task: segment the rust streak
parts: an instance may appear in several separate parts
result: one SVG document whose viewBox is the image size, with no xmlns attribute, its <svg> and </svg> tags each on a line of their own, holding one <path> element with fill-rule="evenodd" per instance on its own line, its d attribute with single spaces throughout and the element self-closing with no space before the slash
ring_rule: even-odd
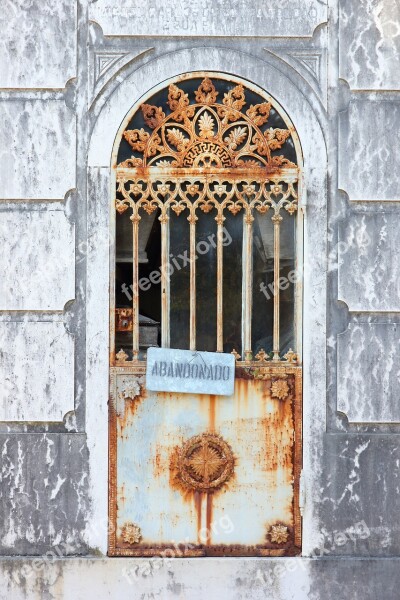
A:
<svg viewBox="0 0 400 600">
<path fill-rule="evenodd" d="M 215 432 L 215 428 L 216 408 L 216 399 L 215 395 L 210 395 L 209 398 L 209 428 L 210 432 Z"/>
<path fill-rule="evenodd" d="M 211 525 L 212 525 L 213 502 L 213 494 L 211 493 L 207 493 L 206 496 L 206 521 L 207 541 L 207 545 L 210 545 L 212 542 L 211 535 L 212 537 L 212 529 Z"/>
<path fill-rule="evenodd" d="M 193 495 L 194 503 L 195 508 L 197 516 L 197 537 L 198 543 L 201 543 L 201 537 L 200 537 L 202 525 L 202 498 L 203 494 L 199 491 L 195 491 Z"/>
</svg>

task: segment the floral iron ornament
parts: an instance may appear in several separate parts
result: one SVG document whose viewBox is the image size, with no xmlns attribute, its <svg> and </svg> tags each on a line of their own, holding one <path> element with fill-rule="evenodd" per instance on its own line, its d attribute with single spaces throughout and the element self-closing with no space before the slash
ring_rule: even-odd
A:
<svg viewBox="0 0 400 600">
<path fill-rule="evenodd" d="M 170 113 L 166 115 L 167 107 L 145 104 L 141 106 L 145 127 L 126 130 L 123 135 L 135 153 L 132 157 L 122 162 L 117 166 L 128 168 L 153 166 L 159 168 L 256 168 L 268 166 L 273 169 L 283 167 L 297 167 L 283 155 L 275 154 L 291 138 L 291 130 L 283 128 L 268 127 L 272 106 L 268 101 L 248 105 L 244 86 L 239 84 L 224 93 L 217 90 L 212 80 L 205 77 L 194 94 L 194 98 L 190 99 L 189 94 L 174 84 L 169 85 L 167 103 Z"/>
<path fill-rule="evenodd" d="M 279 524 L 272 526 L 268 534 L 271 540 L 271 542 L 278 544 L 283 544 L 287 542 L 289 535 L 288 529 L 286 526 Z"/>
<path fill-rule="evenodd" d="M 289 392 L 289 386 L 286 380 L 284 379 L 277 379 L 273 381 L 272 380 L 271 389 L 271 396 L 274 398 L 278 398 L 279 400 L 283 400 L 288 396 Z"/>
<path fill-rule="evenodd" d="M 121 536 L 123 541 L 128 544 L 133 545 L 139 543 L 142 537 L 140 527 L 135 524 L 131 522 L 127 522 L 122 528 Z"/>
</svg>

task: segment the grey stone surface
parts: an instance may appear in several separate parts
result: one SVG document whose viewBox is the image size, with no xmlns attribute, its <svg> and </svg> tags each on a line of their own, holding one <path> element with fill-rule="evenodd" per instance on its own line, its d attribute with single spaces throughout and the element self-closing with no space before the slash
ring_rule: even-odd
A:
<svg viewBox="0 0 400 600">
<path fill-rule="evenodd" d="M 323 466 L 321 477 L 321 493 L 318 506 L 320 522 L 320 543 L 315 552 L 315 556 L 321 556 L 321 549 L 325 549 L 322 556 L 375 556 L 379 557 L 400 556 L 400 530 L 397 517 L 400 507 L 400 496 L 398 492 L 400 483 L 400 444 L 398 435 L 360 434 L 327 434 L 324 439 Z M 335 598 L 332 589 L 328 598 Z"/>
<path fill-rule="evenodd" d="M 398 239 L 400 223 L 400 212 L 351 213 L 339 229 L 338 260 L 338 298 L 346 303 L 350 311 L 400 311 L 400 263 L 398 255 Z"/>
<path fill-rule="evenodd" d="M 286 600 L 398 600 L 400 563 L 387 557 L 399 554 L 399 435 L 379 432 L 398 430 L 398 326 L 393 323 L 354 322 L 339 338 L 338 400 L 334 388 L 325 393 L 325 339 L 331 348 L 349 319 L 338 296 L 356 310 L 395 310 L 396 263 L 394 258 L 397 205 L 393 217 L 349 215 L 348 225 L 342 229 L 342 239 L 356 242 L 340 267 L 340 295 L 335 269 L 327 297 L 324 277 L 326 229 L 323 184 L 308 185 L 314 173 L 325 169 L 322 144 L 317 147 L 317 160 L 310 160 L 317 136 L 316 119 L 329 134 L 330 220 L 328 234 L 335 245 L 336 220 L 344 216 L 336 188 L 344 188 L 352 201 L 399 200 L 399 96 L 394 93 L 351 95 L 348 110 L 341 113 L 339 154 L 337 120 L 348 99 L 338 97 L 338 76 L 347 80 L 351 89 L 397 89 L 398 18 L 395 0 L 342 2 L 340 73 L 336 53 L 338 22 L 331 20 L 329 131 L 323 107 L 326 87 L 324 40 L 314 29 L 327 18 L 325 2 L 242 4 L 243 19 L 234 2 L 174 4 L 150 2 L 135 13 L 136 0 L 126 3 L 98 0 L 91 3 L 89 16 L 101 25 L 91 27 L 91 61 L 87 54 L 87 2 L 79 1 L 79 45 L 78 80 L 65 93 L 68 109 L 60 93 L 2 91 L 0 197 L 15 199 L 60 199 L 77 184 L 79 190 L 68 199 L 66 209 L 77 229 L 77 298 L 62 316 L 48 315 L 49 321 L 62 317 L 77 340 L 74 380 L 69 366 L 57 380 L 69 397 L 49 395 L 41 383 L 45 364 L 60 368 L 59 352 L 47 355 L 42 345 L 53 339 L 53 323 L 40 343 L 20 343 L 14 334 L 5 338 L 14 353 L 6 364 L 7 374 L 19 363 L 28 379 L 18 386 L 16 404 L 11 392 L 3 409 L 30 418 L 34 412 L 50 420 L 74 408 L 71 384 L 75 384 L 75 409 L 68 424 L 78 427 L 90 437 L 90 457 L 82 434 L 5 434 L 2 439 L 1 534 L 3 555 L 89 552 L 81 536 L 105 552 L 104 518 L 107 513 L 108 257 L 109 245 L 110 159 L 112 145 L 124 115 L 151 87 L 186 70 L 209 69 L 238 74 L 272 91 L 295 121 L 305 153 L 307 200 L 305 227 L 307 264 L 304 285 L 305 322 L 304 327 L 304 437 L 305 493 L 303 551 L 326 558 L 292 563 L 284 560 L 230 559 L 173 560 L 166 569 L 152 569 L 146 559 L 63 560 L 31 574 L 29 559 L 4 559 L 0 566 L 5 578 L 0 597 L 60 599 L 120 596 L 136 598 L 216 598 Z M 3 66 L 2 79 L 16 87 L 64 87 L 66 78 L 74 76 L 70 17 L 74 1 L 39 5 L 33 0 L 26 0 L 23 6 L 35 10 L 27 16 L 13 1 L 4 0 L 5 17 L 15 19 L 15 27 L 4 35 L 3 47 L 16 38 L 19 46 Z M 349 419 L 340 435 L 326 434 L 326 399 Z M 92 164 L 105 167 L 90 169 L 88 196 L 86 192 L 86 161 L 89 129 L 95 127 Z M 50 11 L 65 16 L 65 35 L 60 35 Z M 366 247 L 356 230 L 365 227 L 373 243 Z M 186 37 L 193 33 L 220 36 L 218 40 Z M 42 26 L 29 28 L 43 13 L 49 17 Z M 359 522 L 364 522 L 370 535 L 356 535 Z M 324 298 L 328 298 L 329 330 L 325 338 L 326 311 Z M 12 209 L 24 214 L 27 204 L 15 203 Z M 129 581 L 130 570 L 145 572 Z M 371 433 L 355 434 L 360 424 Z M 252 36 L 279 36 L 260 41 Z M 336 357 L 329 366 L 336 376 Z M 108 118 L 98 118 L 103 105 Z M 75 118 L 80 129 L 76 145 Z M 3 314 L 2 319 L 16 319 L 16 315 Z M 67 335 L 62 322 L 55 327 Z M 2 323 L 3 332 L 15 326 Z M 381 275 L 388 286 L 383 294 Z"/>
<path fill-rule="evenodd" d="M 396 142 L 400 135 L 400 97 L 395 100 L 388 100 L 365 96 L 353 97 L 347 110 L 339 114 L 339 187 L 348 193 L 350 200 L 400 200 L 400 186 L 398 178 L 394 176 L 400 165 L 400 147 Z"/>
<path fill-rule="evenodd" d="M 1 466 L 0 509 L 2 516 L 0 527 L 0 555 L 41 555 L 49 551 L 62 556 L 67 556 L 87 552 L 83 538 L 83 532 L 85 525 L 85 514 L 88 509 L 87 484 L 87 453 L 84 435 L 76 434 L 1 434 L 0 439 Z"/>
<path fill-rule="evenodd" d="M 120 597 L 132 600 L 152 600 L 159 597 L 165 600 L 253 600 L 373 600 L 398 600 L 398 590 L 400 583 L 400 559 L 337 559 L 326 557 L 320 560 L 298 559 L 208 558 L 196 559 L 173 559 L 164 564 L 158 560 L 118 558 L 109 559 L 89 558 L 71 558 L 67 560 L 55 560 L 52 565 L 44 556 L 44 560 L 20 559 L 4 559 L 0 561 L 1 600 L 30 600 L 34 598 L 42 598 L 46 600 L 87 600 Z"/>
<path fill-rule="evenodd" d="M 285 48 L 284 50 L 277 49 L 269 50 L 280 57 L 303 76 L 317 96 L 321 98 L 322 102 L 326 107 L 327 99 L 327 75 L 326 71 L 327 65 L 325 49 L 325 43 L 321 43 L 315 47 L 303 48 L 295 50 Z M 326 34 L 322 28 L 320 35 L 324 38 Z"/>
<path fill-rule="evenodd" d="M 339 25 L 340 55 L 339 53 L 340 77 L 347 81 L 351 89 L 370 90 L 395 90 L 400 89 L 398 66 L 400 54 L 400 5 L 398 0 L 360 0 L 356 1 L 340 0 Z"/>
<path fill-rule="evenodd" d="M 67 191 L 75 187 L 76 157 L 76 116 L 62 101 L 55 99 L 51 97 L 40 99 L 22 99 L 10 97 L 0 102 L 0 199 L 63 199 Z"/>
<path fill-rule="evenodd" d="M 77 13 L 76 0 L 7 0 L 3 0 L 0 14 L 0 27 L 2 34 L 0 41 L 0 54 L 2 58 L 0 65 L 0 88 L 64 88 L 67 81 L 76 75 L 76 51 L 77 47 L 76 30 Z"/>
<path fill-rule="evenodd" d="M 92 95 L 92 100 L 99 96 L 110 81 L 115 80 L 116 76 L 127 66 L 148 55 L 154 48 L 144 46 L 136 49 L 132 52 L 102 51 L 94 53 L 93 60 L 93 65 L 89 75 L 91 79 Z"/>
<path fill-rule="evenodd" d="M 94 525 L 91 529 L 91 546 L 106 552 L 104 531 L 98 528 L 97 524 L 105 519 L 108 511 L 108 478 L 104 470 L 107 463 L 107 435 L 104 435 L 104 423 L 108 421 L 108 408 L 109 386 L 108 378 L 104 378 L 104 365 L 108 364 L 109 352 L 109 299 L 108 290 L 103 278 L 98 276 L 103 270 L 109 271 L 110 223 L 113 213 L 108 209 L 110 182 L 110 168 L 88 168 L 88 222 L 86 320 L 85 324 L 86 360 L 83 376 L 86 382 L 86 390 L 85 401 L 87 442 L 90 455 L 90 472 L 89 489 L 91 501 L 91 521 Z"/>
<path fill-rule="evenodd" d="M 74 342 L 72 336 L 67 332 L 63 323 L 57 322 L 0 322 L 0 379 L 3 383 L 0 387 L 0 421 L 62 421 L 65 414 L 74 409 Z"/>
<path fill-rule="evenodd" d="M 1 213 L 0 226 L 0 246 L 9 259 L 0 265 L 0 310 L 50 310 L 61 311 L 67 302 L 75 298 L 75 258 L 74 227 L 68 221 L 63 211 L 58 210 L 36 211 L 23 211 L 14 210 Z"/>
<path fill-rule="evenodd" d="M 243 0 L 207 0 L 201 3 L 194 0 L 183 2 L 152 0 L 146 7 L 138 0 L 128 0 L 123 3 L 117 4 L 109 0 L 92 0 L 89 9 L 89 18 L 101 26 L 105 35 L 168 36 L 258 36 L 291 37 L 311 36 L 315 28 L 327 20 L 327 6 L 322 0 L 271 1 L 266 3 L 261 0 L 255 0 L 250 4 Z"/>
<path fill-rule="evenodd" d="M 351 423 L 383 423 L 400 422 L 400 360 L 399 347 L 400 325 L 395 323 L 361 323 L 351 323 L 346 331 L 338 336 L 337 394 L 337 409 L 345 414 Z"/>
</svg>

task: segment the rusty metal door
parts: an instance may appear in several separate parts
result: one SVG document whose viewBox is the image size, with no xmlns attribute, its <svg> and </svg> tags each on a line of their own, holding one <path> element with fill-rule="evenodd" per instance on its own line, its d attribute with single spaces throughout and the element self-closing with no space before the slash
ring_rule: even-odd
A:
<svg viewBox="0 0 400 600">
<path fill-rule="evenodd" d="M 298 554 L 301 548 L 301 520 L 299 508 L 299 482 L 301 466 L 301 387 L 299 293 L 299 146 L 295 131 L 277 102 L 254 88 L 220 75 L 194 74 L 153 93 L 153 104 L 145 103 L 125 121 L 116 162 L 116 236 L 115 289 L 111 304 L 110 427 L 110 554 L 132 556 L 277 556 Z M 233 396 L 147 391 L 145 379 L 147 347 L 156 346 L 233 353 L 236 359 L 235 388 Z"/>
</svg>

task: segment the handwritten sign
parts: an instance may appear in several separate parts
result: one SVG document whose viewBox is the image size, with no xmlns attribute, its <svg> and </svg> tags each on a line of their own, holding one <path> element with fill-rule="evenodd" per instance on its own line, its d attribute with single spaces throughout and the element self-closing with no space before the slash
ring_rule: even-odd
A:
<svg viewBox="0 0 400 600">
<path fill-rule="evenodd" d="M 232 395 L 234 390 L 234 383 L 235 361 L 234 356 L 231 354 L 191 351 L 185 350 L 158 348 L 149 348 L 147 353 L 146 386 L 148 390 L 157 391 L 221 395 Z"/>
</svg>

